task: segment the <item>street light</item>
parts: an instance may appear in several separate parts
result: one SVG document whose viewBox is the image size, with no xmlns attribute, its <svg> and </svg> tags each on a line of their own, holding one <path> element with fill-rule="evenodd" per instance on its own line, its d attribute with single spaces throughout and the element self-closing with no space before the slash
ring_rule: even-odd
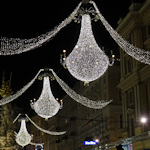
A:
<svg viewBox="0 0 150 150">
<path fill-rule="evenodd" d="M 145 124 L 147 122 L 147 118 L 145 117 L 141 117 L 141 123 Z"/>
</svg>

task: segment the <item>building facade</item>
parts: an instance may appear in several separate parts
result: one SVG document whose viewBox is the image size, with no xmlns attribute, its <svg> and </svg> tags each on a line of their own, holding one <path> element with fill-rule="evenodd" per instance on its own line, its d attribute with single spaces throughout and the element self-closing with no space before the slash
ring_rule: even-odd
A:
<svg viewBox="0 0 150 150">
<path fill-rule="evenodd" d="M 120 50 L 120 66 L 121 74 L 120 83 L 118 84 L 118 88 L 120 89 L 122 97 L 123 124 L 123 137 L 124 139 L 128 137 L 139 135 L 150 130 L 150 66 L 139 62 L 128 55 L 121 49 Z M 132 4 L 129 8 L 129 12 L 126 16 L 126 17 L 120 20 L 117 29 L 116 29 L 119 34 L 124 38 L 137 47 L 143 49 L 150 51 L 150 2 L 149 0 L 145 0 L 144 4 L 140 3 L 132 3 Z M 133 143 L 133 149 L 138 150 L 149 149 L 150 147 L 150 139 L 146 140 L 145 140 Z M 140 121 L 141 117 L 145 117 L 148 119 L 146 124 L 144 126 Z"/>
</svg>

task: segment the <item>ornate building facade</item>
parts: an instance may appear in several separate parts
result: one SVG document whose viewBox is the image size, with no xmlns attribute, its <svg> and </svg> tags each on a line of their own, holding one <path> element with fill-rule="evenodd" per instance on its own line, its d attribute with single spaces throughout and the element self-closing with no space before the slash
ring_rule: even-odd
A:
<svg viewBox="0 0 150 150">
<path fill-rule="evenodd" d="M 137 61 L 128 55 L 122 50 L 120 49 L 120 60 L 121 77 L 119 85 L 118 83 L 118 88 L 120 89 L 122 97 L 123 124 L 123 138 L 125 138 L 142 134 L 146 132 L 150 131 L 150 66 L 148 65 L 143 64 Z M 129 42 L 138 47 L 150 51 L 150 2 L 149 0 L 145 0 L 144 4 L 140 3 L 133 3 L 129 8 L 129 12 L 126 16 L 126 17 L 120 20 L 117 29 L 116 29 L 118 33 L 122 35 L 122 37 L 128 40 Z M 141 150 L 145 149 L 150 148 L 150 137 L 149 139 L 133 143 L 133 149 L 137 150 Z M 140 121 L 140 118 L 143 117 L 143 116 L 147 118 L 147 124 L 146 122 L 144 126 Z"/>
</svg>

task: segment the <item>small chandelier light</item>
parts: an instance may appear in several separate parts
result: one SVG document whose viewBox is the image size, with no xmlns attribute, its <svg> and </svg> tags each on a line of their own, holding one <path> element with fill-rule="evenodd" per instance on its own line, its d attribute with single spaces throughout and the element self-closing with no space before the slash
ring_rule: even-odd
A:
<svg viewBox="0 0 150 150">
<path fill-rule="evenodd" d="M 26 123 L 25 120 L 26 122 L 25 118 L 22 118 L 21 121 L 21 126 L 19 131 L 17 135 L 16 133 L 16 140 L 17 144 L 18 144 L 23 147 L 27 145 L 31 142 L 32 138 L 32 137 L 28 132 L 26 127 Z"/>
<path fill-rule="evenodd" d="M 104 74 L 107 69 L 109 65 L 109 59 L 102 50 L 97 44 L 94 37 L 92 30 L 91 23 L 91 19 L 89 14 L 83 14 L 82 17 L 81 27 L 80 34 L 78 41 L 74 48 L 67 58 L 65 59 L 67 69 L 68 69 L 72 76 L 81 81 L 85 82 L 89 82 L 93 81 L 97 79 Z"/>
<path fill-rule="evenodd" d="M 36 113 L 41 117 L 47 119 L 53 116 L 58 112 L 61 107 L 60 103 L 55 99 L 53 95 L 51 90 L 50 85 L 49 77 L 47 76 L 46 75 L 43 79 L 43 87 L 42 92 L 39 98 L 36 102 L 32 102 L 31 104 Z"/>
</svg>

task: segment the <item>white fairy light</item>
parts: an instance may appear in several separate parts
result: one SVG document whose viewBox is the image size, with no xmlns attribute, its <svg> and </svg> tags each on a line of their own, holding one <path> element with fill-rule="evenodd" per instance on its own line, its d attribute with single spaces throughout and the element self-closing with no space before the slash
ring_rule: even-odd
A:
<svg viewBox="0 0 150 150">
<path fill-rule="evenodd" d="M 53 116 L 59 111 L 60 107 L 61 107 L 59 103 L 54 97 L 51 90 L 50 85 L 49 77 L 47 76 L 45 76 L 43 80 L 43 87 L 42 92 L 39 98 L 36 102 L 33 103 L 33 108 L 38 115 L 42 117 L 47 119 Z"/>
<path fill-rule="evenodd" d="M 150 65 L 150 51 L 147 51 L 143 49 L 138 48 L 134 46 L 124 39 L 123 39 L 121 35 L 116 32 L 106 20 L 100 12 L 95 3 L 96 2 L 90 1 L 91 5 L 92 3 L 96 11 L 99 18 L 105 27 L 107 31 L 108 31 L 111 36 L 116 42 L 119 46 L 121 48 L 129 55 L 135 59 L 143 63 Z"/>
<path fill-rule="evenodd" d="M 46 130 L 42 128 L 37 125 L 29 118 L 27 114 L 25 114 L 25 115 L 32 124 L 39 130 L 45 133 L 52 135 L 62 135 L 66 133 L 66 131 L 63 131 L 59 132 Z"/>
<path fill-rule="evenodd" d="M 34 83 L 38 76 L 41 71 L 43 71 L 43 69 L 40 69 L 39 71 L 33 79 L 27 84 L 22 88 L 19 90 L 14 94 L 6 97 L 7 98 L 2 98 L 0 101 L 0 106 L 11 102 L 16 99 L 20 96 Z"/>
<path fill-rule="evenodd" d="M 25 119 L 21 119 L 21 126 L 19 131 L 17 135 L 16 136 L 16 142 L 23 147 L 27 145 L 31 142 L 32 138 L 33 137 L 29 134 L 27 130 L 26 125 Z"/>
<path fill-rule="evenodd" d="M 30 50 L 37 48 L 46 42 L 47 42 L 53 38 L 51 37 L 53 37 L 63 28 L 70 23 L 77 12 L 81 5 L 81 2 L 80 2 L 73 12 L 70 14 L 68 18 L 67 18 L 63 21 L 57 26 L 53 29 L 55 30 L 50 31 L 45 34 L 40 35 L 37 37 L 29 39 L 12 38 L 8 38 L 4 37 L 1 38 L 1 44 L 0 55 L 11 55 L 18 54 L 29 51 Z"/>
<path fill-rule="evenodd" d="M 78 94 L 69 87 L 64 81 L 60 79 L 52 69 L 50 69 L 50 70 L 54 76 L 56 80 L 65 92 L 74 100 L 79 103 L 80 103 L 85 106 L 90 108 L 97 109 L 101 109 L 106 106 L 110 103 L 112 102 L 112 100 L 106 101 L 108 100 L 96 100 L 98 101 L 88 99 L 87 97 L 82 96 Z"/>
<path fill-rule="evenodd" d="M 75 47 L 66 59 L 66 64 L 67 68 L 72 75 L 73 76 L 77 79 L 81 81 L 88 82 L 93 81 L 97 79 L 104 74 L 107 69 L 109 65 L 109 59 L 96 43 L 92 30 L 91 24 L 91 20 L 89 15 L 88 14 L 84 14 L 82 17 L 81 28 L 80 35 L 77 43 Z"/>
</svg>

